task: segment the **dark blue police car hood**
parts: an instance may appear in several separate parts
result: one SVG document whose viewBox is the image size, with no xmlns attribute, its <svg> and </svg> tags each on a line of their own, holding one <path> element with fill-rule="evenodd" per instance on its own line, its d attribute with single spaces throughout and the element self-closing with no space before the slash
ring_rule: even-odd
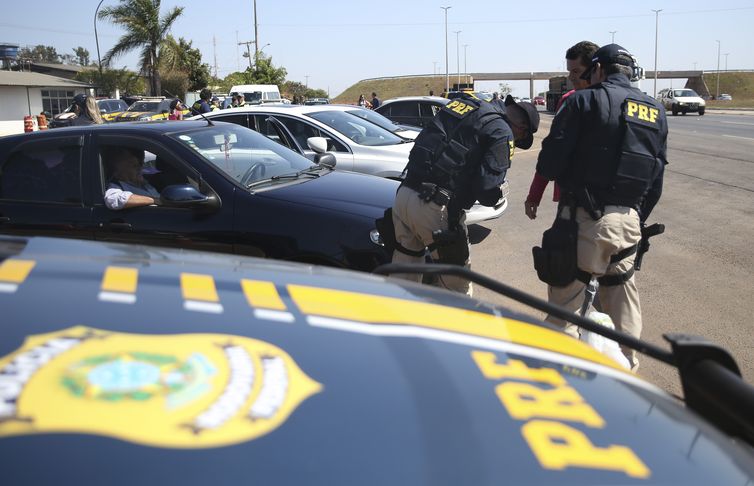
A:
<svg viewBox="0 0 754 486">
<path fill-rule="evenodd" d="M 392 206 L 399 182 L 379 177 L 346 171 L 335 170 L 324 174 L 317 178 L 305 178 L 296 183 L 273 188 L 258 193 L 263 196 L 287 202 L 292 202 L 310 207 L 318 207 L 330 210 L 343 212 L 375 219 L 382 216 L 385 209 Z"/>
</svg>

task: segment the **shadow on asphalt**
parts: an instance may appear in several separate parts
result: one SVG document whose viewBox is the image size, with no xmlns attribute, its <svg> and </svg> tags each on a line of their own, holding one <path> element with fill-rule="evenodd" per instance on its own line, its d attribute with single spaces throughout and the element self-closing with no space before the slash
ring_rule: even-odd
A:
<svg viewBox="0 0 754 486">
<path fill-rule="evenodd" d="M 491 229 L 485 227 L 478 224 L 473 224 L 468 226 L 468 230 L 469 240 L 471 244 L 477 244 L 482 242 L 492 231 Z"/>
</svg>

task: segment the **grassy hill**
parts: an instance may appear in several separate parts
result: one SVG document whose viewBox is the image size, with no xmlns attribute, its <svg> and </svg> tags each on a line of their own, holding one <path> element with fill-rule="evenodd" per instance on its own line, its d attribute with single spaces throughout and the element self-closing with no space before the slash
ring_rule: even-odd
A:
<svg viewBox="0 0 754 486">
<path fill-rule="evenodd" d="M 369 100 L 373 91 L 377 93 L 379 98 L 383 100 L 400 96 L 426 95 L 433 89 L 435 95 L 440 95 L 444 90 L 445 78 L 442 74 L 437 76 L 410 76 L 361 80 L 333 99 L 335 103 L 341 103 L 356 104 L 360 94 L 364 94 Z M 754 108 L 754 72 L 729 72 L 720 74 L 720 93 L 726 93 L 732 95 L 733 101 L 720 101 L 710 100 L 707 106 L 723 108 Z M 717 74 L 705 74 L 704 80 L 710 92 L 714 95 L 717 85 Z"/>
<path fill-rule="evenodd" d="M 370 79 L 360 81 L 348 88 L 334 99 L 334 103 L 341 103 L 356 104 L 360 94 L 364 94 L 367 99 L 371 99 L 371 93 L 376 92 L 379 98 L 383 100 L 399 96 L 428 95 L 430 90 L 433 90 L 435 95 L 439 95 L 444 91 L 445 83 L 445 76 L 407 76 L 403 77 Z"/>
</svg>

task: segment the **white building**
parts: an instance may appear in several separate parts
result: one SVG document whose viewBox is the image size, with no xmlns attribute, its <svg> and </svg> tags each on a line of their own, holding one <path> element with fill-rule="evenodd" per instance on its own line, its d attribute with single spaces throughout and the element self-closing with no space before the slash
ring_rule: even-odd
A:
<svg viewBox="0 0 754 486">
<path fill-rule="evenodd" d="M 92 86 L 86 83 L 54 76 L 30 72 L 0 71 L 0 136 L 24 132 L 24 116 L 32 115 L 36 128 L 36 116 L 43 111 L 54 115 L 62 112 L 71 104 L 74 96 L 80 93 L 90 94 Z"/>
</svg>

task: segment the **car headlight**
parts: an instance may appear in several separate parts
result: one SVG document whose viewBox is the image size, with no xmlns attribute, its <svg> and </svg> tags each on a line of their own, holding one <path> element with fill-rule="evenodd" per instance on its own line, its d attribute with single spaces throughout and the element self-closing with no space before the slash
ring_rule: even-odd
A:
<svg viewBox="0 0 754 486">
<path fill-rule="evenodd" d="M 678 104 L 681 106 L 683 106 L 687 103 L 683 102 L 680 102 Z"/>
<path fill-rule="evenodd" d="M 371 242 L 377 245 L 382 246 L 384 247 L 384 243 L 382 239 L 378 230 L 376 229 L 372 229 L 369 234 Z"/>
</svg>

